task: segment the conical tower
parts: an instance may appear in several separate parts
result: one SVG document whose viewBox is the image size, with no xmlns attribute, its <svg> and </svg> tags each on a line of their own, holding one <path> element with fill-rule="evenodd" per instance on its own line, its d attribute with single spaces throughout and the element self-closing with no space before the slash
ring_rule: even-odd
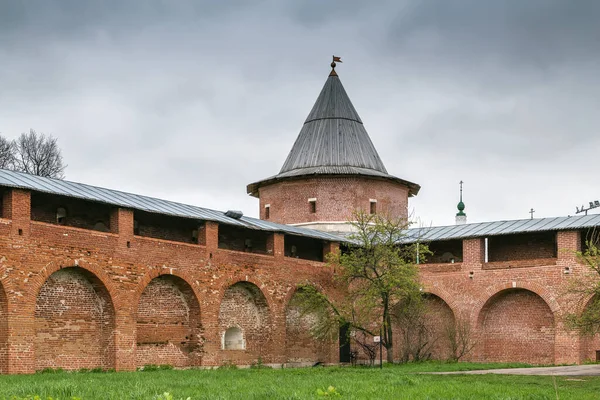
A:
<svg viewBox="0 0 600 400">
<path fill-rule="evenodd" d="M 392 217 L 407 217 L 407 198 L 418 193 L 419 185 L 400 179 L 388 173 L 369 136 L 362 121 L 349 98 L 336 71 L 334 62 L 329 76 L 303 126 L 287 158 L 278 174 L 246 186 L 248 193 L 260 199 L 260 218 L 281 223 L 303 225 L 316 229 L 331 231 L 345 231 L 353 213 L 359 209 L 374 213 L 383 213 Z"/>
</svg>

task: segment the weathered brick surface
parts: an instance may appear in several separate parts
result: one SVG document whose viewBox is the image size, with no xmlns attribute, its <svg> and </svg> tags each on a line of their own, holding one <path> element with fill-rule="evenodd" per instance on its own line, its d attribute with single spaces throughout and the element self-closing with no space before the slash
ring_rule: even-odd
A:
<svg viewBox="0 0 600 400">
<path fill-rule="evenodd" d="M 344 222 L 352 219 L 352 215 L 355 210 L 360 209 L 370 212 L 370 199 L 377 200 L 376 212 L 395 217 L 407 217 L 408 189 L 401 184 L 385 180 L 363 177 L 327 177 L 319 176 L 297 180 L 289 180 L 259 188 L 260 217 L 265 220 L 265 205 L 270 204 L 270 211 L 269 220 L 274 222 L 290 224 L 320 221 L 333 221 Z M 312 214 L 308 199 L 316 199 L 316 212 Z"/>
<path fill-rule="evenodd" d="M 37 297 L 35 309 L 35 370 L 60 367 L 68 369 L 93 368 L 97 367 L 114 368 L 114 348 L 113 344 L 114 326 L 114 308 L 109 295 L 101 283 L 90 274 L 79 267 L 62 269 L 52 274 L 42 286 Z"/>
<path fill-rule="evenodd" d="M 31 196 L 26 190 L 5 190 L 2 195 L 2 218 L 0 222 L 0 372 L 29 373 L 44 367 L 80 368 L 102 367 L 129 370 L 146 363 L 168 363 L 179 366 L 202 365 L 219 365 L 225 362 L 251 363 L 258 361 L 280 363 L 293 360 L 336 361 L 338 356 L 334 347 L 311 343 L 306 333 L 311 317 L 300 318 L 290 303 L 298 283 L 311 282 L 331 299 L 343 294 L 333 285 L 331 269 L 323 263 L 285 256 L 287 239 L 281 233 L 269 234 L 265 241 L 266 255 L 219 248 L 219 225 L 206 221 L 198 231 L 198 244 L 134 235 L 132 210 L 112 209 L 108 213 L 110 233 L 31 220 Z M 562 322 L 565 315 L 581 308 L 582 298 L 565 290 L 574 279 L 583 277 L 586 268 L 576 263 L 574 252 L 582 247 L 579 232 L 564 231 L 556 234 L 556 252 L 549 259 L 544 252 L 513 260 L 485 263 L 483 238 L 462 241 L 462 263 L 424 265 L 420 268 L 423 291 L 433 294 L 430 317 L 434 326 L 451 315 L 465 319 L 470 323 L 478 344 L 470 359 L 508 361 L 519 359 L 535 363 L 558 362 L 578 362 L 595 357 L 595 351 L 600 349 L 598 339 L 587 339 L 567 330 Z M 233 324 L 243 330 L 247 350 L 222 350 L 222 334 Z M 317 243 L 318 258 L 337 249 L 337 244 Z M 434 353 L 444 357 L 441 343 Z"/>
<path fill-rule="evenodd" d="M 169 363 L 180 366 L 197 365 L 218 365 L 227 360 L 245 363 L 255 362 L 259 356 L 266 362 L 285 362 L 285 310 L 290 295 L 298 283 L 308 281 L 319 285 L 330 297 L 335 294 L 330 269 L 322 263 L 284 257 L 283 234 L 271 235 L 271 253 L 263 255 L 218 248 L 218 223 L 207 222 L 198 237 L 204 245 L 177 242 L 133 235 L 133 213 L 129 210 L 110 210 L 111 232 L 101 232 L 31 220 L 29 193 L 15 190 L 3 195 L 3 208 L 11 218 L 0 219 L 0 369 L 10 373 L 30 373 L 47 366 L 67 368 L 114 367 L 119 370 L 130 370 L 143 363 Z M 222 326 L 235 323 L 244 326 L 249 322 L 241 316 L 256 306 L 260 311 L 259 316 L 269 322 L 263 326 L 254 321 L 248 325 L 247 350 L 232 357 L 232 352 L 221 349 Z M 109 299 L 114 306 L 114 327 L 100 319 L 99 304 L 108 304 Z M 244 287 L 253 283 L 252 299 L 237 294 L 232 299 L 230 288 Z M 228 311 L 219 319 L 224 299 Z M 201 348 L 196 350 L 194 340 Z"/>
<path fill-rule="evenodd" d="M 202 334 L 200 320 L 200 308 L 199 303 L 191 287 L 183 279 L 170 275 L 161 275 L 150 282 L 143 291 L 138 302 L 136 328 L 137 335 L 136 342 L 136 365 L 140 367 L 149 364 L 166 364 L 181 367 L 200 365 L 201 357 Z"/>
<path fill-rule="evenodd" d="M 541 297 L 530 291 L 521 289 L 508 289 L 497 294 L 489 300 L 481 311 L 479 317 L 480 321 L 479 325 L 483 338 L 481 359 L 488 361 L 505 361 L 509 359 L 513 361 L 542 364 L 549 364 L 554 363 L 555 339 L 555 326 L 553 313 Z"/>
<path fill-rule="evenodd" d="M 299 306 L 297 293 L 294 293 L 290 300 L 286 309 L 286 342 L 285 346 L 286 352 L 286 362 L 291 363 L 308 363 L 317 361 L 326 363 L 333 362 L 337 362 L 336 357 L 337 343 L 333 343 L 329 341 L 317 341 L 312 337 L 311 332 L 312 327 L 318 322 L 318 315 L 314 314 L 303 314 Z"/>
</svg>

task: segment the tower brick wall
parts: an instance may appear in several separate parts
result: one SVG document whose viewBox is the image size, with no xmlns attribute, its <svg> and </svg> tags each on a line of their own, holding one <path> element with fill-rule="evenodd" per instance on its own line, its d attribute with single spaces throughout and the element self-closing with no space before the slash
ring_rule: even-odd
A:
<svg viewBox="0 0 600 400">
<path fill-rule="evenodd" d="M 358 176 L 317 176 L 294 180 L 288 180 L 261 187 L 259 191 L 260 206 L 260 218 L 279 223 L 294 224 L 323 221 L 344 222 L 351 220 L 354 212 L 359 209 L 370 213 L 371 200 L 375 200 L 375 212 L 397 218 L 407 218 L 408 187 L 392 181 Z M 310 204 L 309 199 L 314 199 L 315 203 L 314 213 Z M 266 205 L 269 205 L 269 219 L 266 214 Z"/>
</svg>

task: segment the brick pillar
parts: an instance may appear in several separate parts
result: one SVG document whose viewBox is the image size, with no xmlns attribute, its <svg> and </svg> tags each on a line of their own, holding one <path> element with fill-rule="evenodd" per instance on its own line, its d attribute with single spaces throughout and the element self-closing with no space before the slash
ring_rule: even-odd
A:
<svg viewBox="0 0 600 400">
<path fill-rule="evenodd" d="M 115 308 L 115 332 L 114 336 L 115 356 L 115 364 L 114 366 L 117 371 L 134 371 L 136 368 L 136 321 L 133 309 L 134 300 L 125 301 L 122 305 L 116 304 L 118 299 L 113 299 Z"/>
<path fill-rule="evenodd" d="M 557 254 L 557 264 L 563 266 L 574 266 L 577 260 L 577 252 L 581 251 L 581 231 L 559 231 L 556 236 Z"/>
<path fill-rule="evenodd" d="M 203 346 L 202 365 L 211 366 L 217 366 L 221 364 L 221 339 L 219 333 L 219 317 L 221 296 L 224 294 L 217 291 L 218 287 L 211 287 L 211 290 L 207 291 L 205 296 L 199 298 L 201 314 L 201 321 L 203 332 L 204 341 Z M 203 227 L 199 230 L 198 237 L 198 242 L 206 246 L 206 263 L 216 269 L 217 265 L 212 265 L 212 255 L 218 248 L 218 230 L 219 226 L 217 222 L 210 221 L 206 221 Z"/>
<path fill-rule="evenodd" d="M 35 339 L 35 330 L 34 309 L 27 307 L 21 302 L 13 302 L 8 311 L 8 364 L 7 373 L 12 374 L 35 373 L 35 349 L 34 345 Z"/>
<path fill-rule="evenodd" d="M 477 238 L 473 239 L 463 239 L 463 270 L 472 271 L 474 272 L 481 269 L 484 262 L 485 256 L 485 243 L 483 238 Z"/>
<path fill-rule="evenodd" d="M 567 313 L 576 311 L 572 306 L 576 304 L 578 295 L 564 296 L 564 293 L 560 299 L 562 304 L 561 309 L 557 313 L 556 317 L 555 338 L 555 364 L 580 362 L 580 357 L 581 335 L 576 331 L 567 329 L 563 323 Z M 577 252 L 581 251 L 581 231 L 560 231 L 556 233 L 557 256 L 557 267 L 560 268 L 560 276 L 565 282 L 566 288 L 570 284 L 565 281 L 570 280 L 572 275 L 586 268 L 577 264 Z"/>
<path fill-rule="evenodd" d="M 323 259 L 326 263 L 327 259 L 327 256 L 331 253 L 337 253 L 339 250 L 339 242 L 324 242 L 323 247 Z"/>
<path fill-rule="evenodd" d="M 31 296 L 14 295 L 8 291 L 6 296 L 14 298 L 9 303 L 7 319 L 8 336 L 7 359 L 8 363 L 7 367 L 8 373 L 35 373 L 34 345 L 35 329 L 34 313 L 35 304 L 25 304 L 23 299 L 31 299 Z M 11 189 L 3 194 L 2 211 L 2 216 L 7 219 L 11 219 L 11 239 L 16 242 L 29 237 L 31 217 L 31 199 L 30 192 L 18 189 Z"/>
<path fill-rule="evenodd" d="M 3 194 L 2 211 L 2 216 L 7 219 L 11 219 L 12 221 L 11 235 L 28 237 L 30 232 L 31 210 L 31 199 L 30 192 L 28 191 L 17 189 L 11 189 Z"/>
<path fill-rule="evenodd" d="M 119 235 L 119 239 L 118 243 L 120 248 L 127 247 L 127 243 L 131 243 L 134 237 L 133 233 L 134 225 L 134 215 L 133 210 L 121 208 L 116 208 L 111 211 L 110 222 L 110 230 L 111 232 Z"/>
<path fill-rule="evenodd" d="M 207 251 L 214 250 L 218 249 L 218 239 L 219 223 L 211 221 L 206 221 L 205 225 L 204 225 L 203 229 L 199 230 L 198 237 L 200 243 L 206 245 Z"/>
<path fill-rule="evenodd" d="M 219 329 L 219 324 L 220 302 L 221 298 L 217 295 L 211 296 L 204 296 L 200 299 L 201 317 L 201 322 L 203 330 L 204 344 L 203 342 L 202 366 L 217 366 L 221 364 L 221 339 Z"/>
<path fill-rule="evenodd" d="M 274 255 L 276 259 L 283 259 L 284 257 L 284 253 L 285 239 L 284 234 L 279 233 L 275 233 L 271 236 L 273 237 L 272 242 L 273 255 Z"/>
</svg>

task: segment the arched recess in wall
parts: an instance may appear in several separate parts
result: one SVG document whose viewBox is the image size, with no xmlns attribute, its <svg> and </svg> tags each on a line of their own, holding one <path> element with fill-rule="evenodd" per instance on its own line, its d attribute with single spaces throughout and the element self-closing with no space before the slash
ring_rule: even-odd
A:
<svg viewBox="0 0 600 400">
<path fill-rule="evenodd" d="M 328 362 L 333 359 L 331 352 L 335 347 L 332 341 L 322 340 L 318 340 L 313 337 L 311 330 L 318 324 L 320 316 L 316 313 L 303 314 L 300 305 L 300 297 L 303 291 L 303 288 L 297 288 L 286 306 L 286 339 L 285 348 L 286 362 L 291 363 L 303 363 Z"/>
<path fill-rule="evenodd" d="M 0 283 L 0 374 L 4 374 L 8 372 L 8 305 L 7 296 L 4 288 L 1 281 Z"/>
<path fill-rule="evenodd" d="M 581 334 L 580 343 L 581 349 L 580 360 L 581 362 L 592 361 L 600 361 L 600 333 L 596 333 L 596 334 L 592 336 L 584 334 Z M 588 301 L 584 309 L 586 311 L 588 311 L 593 308 L 595 312 L 600 311 L 600 298 L 597 294 Z"/>
<path fill-rule="evenodd" d="M 394 329 L 394 359 L 402 361 L 409 361 L 417 358 L 424 359 L 446 360 L 451 358 L 452 354 L 450 340 L 448 336 L 449 330 L 456 326 L 456 321 L 454 313 L 448 304 L 439 296 L 429 293 L 423 293 L 424 306 L 422 313 L 412 312 L 400 303 L 395 305 L 393 309 Z"/>
<path fill-rule="evenodd" d="M 541 296 L 529 290 L 517 288 L 503 290 L 490 297 L 481 310 L 478 319 L 478 325 L 481 336 L 481 355 L 482 361 L 491 362 L 522 362 L 536 364 L 550 364 L 554 362 L 555 334 L 555 320 L 553 312 Z"/>
<path fill-rule="evenodd" d="M 200 308 L 198 300 L 191 286 L 183 279 L 173 275 L 160 275 L 149 282 L 142 293 L 138 302 L 136 320 L 136 363 L 138 367 L 150 364 L 166 364 L 178 367 L 184 367 L 200 365 L 202 345 L 201 335 Z"/>
<path fill-rule="evenodd" d="M 80 267 L 67 267 L 59 270 L 50 275 L 42 286 L 36 298 L 35 321 L 35 370 L 47 368 L 61 368 L 71 370 L 83 368 L 114 368 L 115 364 L 114 329 L 115 323 L 113 302 L 108 291 L 102 282 L 92 273 Z"/>
<path fill-rule="evenodd" d="M 271 339 L 272 323 L 268 303 L 262 291 L 255 285 L 249 282 L 238 282 L 226 288 L 220 305 L 219 320 L 219 331 L 221 338 L 221 347 L 224 351 L 222 359 L 236 363 L 248 363 L 256 361 L 259 357 L 264 361 L 268 361 L 271 350 Z M 225 336 L 227 332 L 233 332 L 232 328 L 236 329 L 236 334 L 243 339 L 243 348 L 237 345 L 226 345 Z"/>
</svg>

